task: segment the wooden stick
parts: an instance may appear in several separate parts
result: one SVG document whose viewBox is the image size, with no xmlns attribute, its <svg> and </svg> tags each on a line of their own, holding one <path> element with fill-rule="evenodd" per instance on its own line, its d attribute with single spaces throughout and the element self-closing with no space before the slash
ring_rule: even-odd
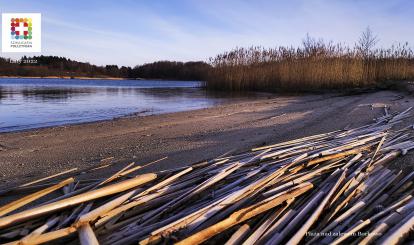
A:
<svg viewBox="0 0 414 245">
<path fill-rule="evenodd" d="M 170 183 L 177 179 L 193 170 L 193 168 L 189 167 L 172 176 L 161 182 L 142 192 L 138 195 L 134 196 L 134 199 L 136 199 L 150 192 L 158 189 L 165 186 Z M 120 213 L 125 211 L 138 205 L 142 203 L 142 201 L 140 200 L 135 200 L 136 201 L 129 202 L 129 203 L 122 206 L 120 206 L 114 209 L 109 213 L 106 213 L 99 222 L 99 226 L 100 225 L 106 222 L 111 218 L 119 214 Z M 149 202 L 150 199 L 145 200 Z M 109 211 L 108 209 L 106 212 Z"/>
<path fill-rule="evenodd" d="M 259 239 L 266 231 L 272 224 L 275 220 L 277 220 L 284 211 L 293 203 L 294 199 L 291 199 L 286 201 L 286 205 L 283 206 L 278 209 L 264 222 L 247 238 L 244 242 L 245 245 L 251 244 L 255 244 Z"/>
<path fill-rule="evenodd" d="M 22 198 L 18 200 L 12 202 L 4 206 L 0 207 L 0 217 L 5 215 L 27 204 L 44 196 L 70 183 L 73 183 L 74 179 L 73 178 L 69 178 L 55 185 Z"/>
<path fill-rule="evenodd" d="M 111 210 L 124 202 L 136 194 L 137 194 L 137 190 L 135 190 L 127 193 L 103 205 L 87 213 L 82 215 L 75 226 L 80 225 L 84 223 L 88 223 L 96 219 L 105 213 Z"/>
<path fill-rule="evenodd" d="M 169 157 L 164 157 L 162 158 L 161 158 L 157 160 L 150 162 L 141 166 L 137 166 L 133 168 L 127 170 L 120 173 L 120 176 L 125 176 L 142 168 L 144 168 L 148 166 L 164 160 L 168 158 Z"/>
<path fill-rule="evenodd" d="M 199 185 L 190 190 L 186 193 L 162 206 L 152 212 L 146 214 L 144 218 L 146 220 L 143 224 L 148 224 L 153 220 L 167 211 L 190 199 L 193 196 L 203 191 L 224 178 L 242 166 L 240 163 L 237 162 L 229 166 L 223 168 L 221 172 L 205 181 Z"/>
<path fill-rule="evenodd" d="M 81 245 L 99 245 L 99 243 L 92 229 L 89 224 L 90 223 L 85 223 L 79 227 L 78 232 L 79 240 Z"/>
<path fill-rule="evenodd" d="M 30 243 L 30 239 L 31 240 L 37 237 L 47 230 L 49 229 L 57 223 L 59 219 L 59 217 L 55 216 L 47 221 L 45 224 L 38 228 L 28 235 L 22 239 L 20 243 L 25 244 Z"/>
<path fill-rule="evenodd" d="M 247 224 L 245 224 L 241 226 L 240 227 L 230 238 L 225 244 L 226 245 L 234 245 L 241 244 L 246 236 L 247 236 L 250 231 L 251 230 L 249 225 Z"/>
<path fill-rule="evenodd" d="M 290 190 L 283 195 L 278 196 L 272 200 L 254 205 L 248 207 L 240 210 L 234 213 L 228 218 L 193 235 L 177 243 L 177 245 L 194 245 L 199 244 L 205 241 L 211 237 L 229 228 L 253 217 L 274 207 L 289 199 L 293 198 L 302 194 L 313 188 L 312 183 L 308 183 L 301 188 L 297 188 Z"/>
<path fill-rule="evenodd" d="M 146 183 L 155 179 L 158 176 L 155 174 L 143 174 L 132 179 L 121 182 L 95 190 L 88 192 L 52 203 L 28 210 L 15 214 L 1 218 L 0 219 L 0 228 L 3 228 L 7 226 L 16 222 L 20 222 L 31 218 L 40 216 L 44 214 L 59 210 L 73 206 L 77 204 L 92 200 L 124 191 L 138 186 Z"/>
<path fill-rule="evenodd" d="M 40 235 L 30 239 L 31 240 L 26 241 L 25 245 L 31 245 L 42 244 L 48 242 L 67 236 L 76 232 L 78 230 L 77 229 L 73 227 L 69 227 L 67 228 L 61 229 L 59 230 L 46 233 Z M 15 245 L 19 244 L 20 241 L 16 241 L 12 242 L 7 244 L 8 245 Z"/>
<path fill-rule="evenodd" d="M 115 179 L 119 178 L 122 175 L 119 175 L 131 167 L 136 163 L 134 162 L 133 162 L 129 164 L 111 176 L 103 181 L 97 184 L 98 185 L 94 188 L 101 186 L 114 180 Z"/>
<path fill-rule="evenodd" d="M 414 225 L 414 211 L 413 211 L 401 222 L 395 228 L 391 230 L 383 236 L 383 237 L 379 242 L 379 244 L 398 244 L 403 240 L 405 236 L 407 236 L 409 232 L 413 229 Z"/>
<path fill-rule="evenodd" d="M 287 244 L 298 244 L 302 239 L 311 226 L 314 224 L 321 214 L 323 210 L 334 193 L 343 181 L 345 179 L 346 171 L 343 171 L 341 175 L 339 177 L 337 181 L 332 187 L 317 208 L 311 215 L 304 224 L 302 224 L 300 228 L 295 234 L 288 242 Z"/>
<path fill-rule="evenodd" d="M 20 185 L 19 187 L 24 187 L 32 185 L 36 183 L 42 182 L 42 181 L 54 178 L 58 176 L 72 172 L 77 170 L 79 168 L 73 168 L 68 170 L 67 170 L 53 175 L 36 180 L 25 184 Z"/>
<path fill-rule="evenodd" d="M 354 234 L 365 227 L 373 222 L 374 222 L 381 218 L 388 213 L 394 209 L 399 207 L 402 203 L 406 202 L 411 199 L 412 199 L 412 195 L 408 195 L 394 204 L 390 206 L 386 209 L 363 221 L 354 225 L 354 226 L 349 228 L 344 234 L 344 235 L 338 238 L 330 244 L 335 245 L 339 244 L 344 241 L 348 238 L 353 234 Z"/>
</svg>

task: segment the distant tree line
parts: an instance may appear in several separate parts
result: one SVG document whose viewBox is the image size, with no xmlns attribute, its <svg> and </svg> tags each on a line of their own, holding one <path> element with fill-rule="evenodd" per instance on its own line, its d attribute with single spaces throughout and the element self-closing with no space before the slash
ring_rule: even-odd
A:
<svg viewBox="0 0 414 245">
<path fill-rule="evenodd" d="M 75 61 L 64 57 L 52 56 L 40 56 L 28 57 L 24 56 L 19 60 L 15 60 L 4 58 L 0 58 L 0 76 L 44 77 L 48 76 L 69 77 L 95 77 L 99 78 L 110 77 L 136 79 L 162 79 L 185 80 L 204 80 L 211 65 L 201 61 L 193 62 L 160 61 L 136 66 L 132 68 L 130 67 L 113 65 L 99 66 L 84 62 Z"/>
<path fill-rule="evenodd" d="M 138 77 L 154 79 L 157 78 L 165 79 L 169 79 L 174 78 L 178 80 L 204 80 L 206 76 L 207 72 L 210 67 L 207 63 L 198 61 L 199 62 L 187 62 L 185 63 L 181 62 L 161 61 L 156 62 L 134 67 L 131 71 L 132 74 L 131 77 Z"/>
<path fill-rule="evenodd" d="M 245 90 L 276 91 L 313 91 L 322 89 L 362 88 L 382 85 L 384 81 L 391 81 L 414 80 L 414 53 L 407 43 L 394 45 L 387 49 L 375 47 L 379 40 L 368 27 L 353 47 L 315 39 L 308 35 L 303 41 L 303 45 L 299 47 L 284 47 L 266 48 L 260 47 L 238 48 L 218 55 L 210 59 L 209 63 L 201 62 L 190 62 L 160 61 L 132 67 L 112 65 L 98 66 L 83 62 L 74 61 L 63 57 L 47 56 L 23 57 L 19 62 L 15 63 L 10 59 L 0 58 L 0 75 L 7 76 L 34 76 L 41 77 L 48 76 L 71 77 L 114 77 L 136 79 L 204 80 L 209 89 L 236 91 Z M 36 65 L 30 62 L 36 60 Z"/>
</svg>

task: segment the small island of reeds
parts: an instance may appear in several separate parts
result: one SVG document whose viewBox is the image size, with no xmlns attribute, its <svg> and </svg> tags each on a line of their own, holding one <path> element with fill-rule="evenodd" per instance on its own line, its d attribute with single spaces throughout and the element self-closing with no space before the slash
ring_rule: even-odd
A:
<svg viewBox="0 0 414 245">
<path fill-rule="evenodd" d="M 234 91 L 247 90 L 272 91 L 314 91 L 327 89 L 358 88 L 374 87 L 385 81 L 398 81 L 414 79 L 414 60 L 413 51 L 407 43 L 394 45 L 388 48 L 375 48 L 378 39 L 368 27 L 353 47 L 338 43 L 329 42 L 312 38 L 308 35 L 303 41 L 303 47 L 286 47 L 266 48 L 259 46 L 255 46 L 247 48 L 237 48 L 231 51 L 220 54 L 210 59 L 210 63 L 213 67 L 208 74 L 207 85 L 209 89 Z"/>
</svg>

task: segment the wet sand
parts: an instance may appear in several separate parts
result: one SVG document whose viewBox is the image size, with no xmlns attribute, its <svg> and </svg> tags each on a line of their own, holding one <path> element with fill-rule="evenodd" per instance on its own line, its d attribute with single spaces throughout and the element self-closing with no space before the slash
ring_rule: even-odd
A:
<svg viewBox="0 0 414 245">
<path fill-rule="evenodd" d="M 390 106 L 390 112 L 401 111 L 414 105 L 414 97 L 401 92 L 391 91 L 380 91 L 354 95 L 332 94 L 296 96 L 282 96 L 276 95 L 263 99 L 255 99 L 233 102 L 207 109 L 142 117 L 139 116 L 85 124 L 56 127 L 20 132 L 0 134 L 0 186 L 5 187 L 36 178 L 49 175 L 75 167 L 86 168 L 104 158 L 113 157 L 117 163 L 113 168 L 121 167 L 126 163 L 132 161 L 142 163 L 168 156 L 168 159 L 144 169 L 144 172 L 182 166 L 206 159 L 216 157 L 231 150 L 242 151 L 258 146 L 349 127 L 357 127 L 370 122 L 384 113 L 384 105 Z M 401 167 L 410 166 L 413 157 L 411 152 L 399 162 Z"/>
</svg>

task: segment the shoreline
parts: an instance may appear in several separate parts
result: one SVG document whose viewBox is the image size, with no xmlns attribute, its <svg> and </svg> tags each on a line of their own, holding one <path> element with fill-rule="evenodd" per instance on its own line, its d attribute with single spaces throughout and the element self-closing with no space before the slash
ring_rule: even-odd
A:
<svg viewBox="0 0 414 245">
<path fill-rule="evenodd" d="M 75 167 L 83 169 L 111 156 L 117 163 L 114 168 L 123 167 L 125 163 L 133 161 L 141 164 L 168 156 L 167 160 L 160 162 L 142 170 L 144 172 L 180 167 L 209 158 L 213 158 L 230 151 L 242 151 L 266 144 L 275 143 L 292 139 L 340 129 L 357 127 L 371 121 L 375 118 L 383 115 L 385 104 L 390 108 L 390 112 L 401 111 L 414 105 L 414 97 L 395 91 L 377 91 L 377 92 L 355 95 L 328 94 L 292 96 L 280 95 L 271 98 L 249 99 L 226 103 L 204 109 L 145 116 L 130 116 L 109 120 L 71 125 L 59 126 L 0 134 L 0 186 L 9 186 L 41 176 L 49 175 Z"/>
<path fill-rule="evenodd" d="M 156 113 L 144 114 L 148 112 L 149 111 L 140 111 L 134 112 L 121 116 L 114 117 L 112 118 L 89 121 L 70 123 L 70 122 L 59 125 L 43 126 L 31 128 L 13 130 L 11 131 L 0 131 L 0 138 L 2 134 L 25 133 L 25 132 L 38 131 L 50 129 L 54 129 L 65 128 L 75 126 L 92 125 L 99 123 L 105 123 L 114 122 L 119 120 L 140 117 L 159 116 L 178 113 L 183 112 L 190 112 L 194 111 L 207 109 L 211 108 L 216 107 L 219 105 L 224 105 L 232 102 L 224 102 L 220 104 L 198 109 L 193 109 L 182 111 L 170 112 L 160 113 Z"/>
<path fill-rule="evenodd" d="M 193 82 L 197 80 L 179 80 L 175 79 L 159 78 L 133 78 L 113 77 L 96 77 L 76 76 L 43 76 L 45 77 L 37 76 L 0 76 L 0 80 L 5 78 L 10 79 L 53 79 L 74 80 L 123 80 L 140 81 L 144 80 L 153 81 L 176 81 L 189 82 Z M 205 82 L 203 81 L 197 81 L 200 82 Z"/>
<path fill-rule="evenodd" d="M 168 112 L 152 113 L 151 110 L 147 110 L 132 112 L 124 115 L 111 118 L 94 120 L 90 121 L 76 122 L 72 123 L 70 122 L 57 125 L 43 126 L 30 128 L 20 129 L 9 131 L 0 131 L 0 138 L 2 134 L 24 133 L 26 132 L 44 130 L 56 128 L 65 128 L 74 126 L 91 125 L 99 123 L 106 123 L 113 122 L 124 119 L 139 118 L 144 117 L 155 116 L 159 116 L 171 114 L 189 112 L 207 109 L 217 107 L 221 105 L 236 103 L 247 100 L 251 101 L 263 99 L 263 98 L 238 98 L 231 101 L 224 101 L 218 104 L 210 106 L 203 108 L 184 110 L 182 111 Z M 275 95 L 262 93 L 264 97 L 277 96 Z"/>
<path fill-rule="evenodd" d="M 16 79 L 60 79 L 69 80 L 73 79 L 82 80 L 140 80 L 138 79 L 131 79 L 112 77 L 94 77 L 74 76 L 75 77 L 67 76 L 47 76 L 43 77 L 37 76 L 0 76 L 0 80 L 1 78 Z"/>
</svg>

